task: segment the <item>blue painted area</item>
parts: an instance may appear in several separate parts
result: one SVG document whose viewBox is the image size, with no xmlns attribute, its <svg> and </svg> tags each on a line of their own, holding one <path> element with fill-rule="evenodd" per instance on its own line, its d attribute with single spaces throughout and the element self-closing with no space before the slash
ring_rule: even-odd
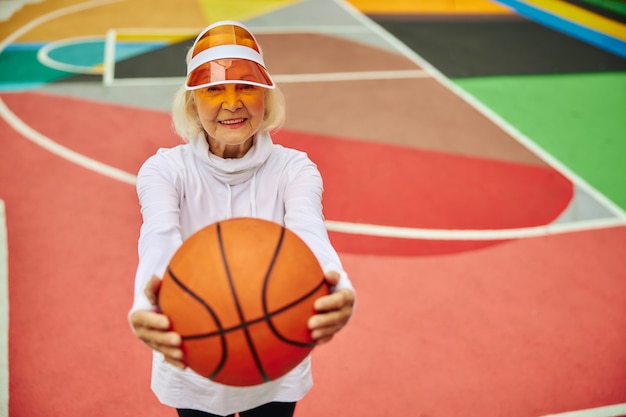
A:
<svg viewBox="0 0 626 417">
<path fill-rule="evenodd" d="M 169 45 L 167 42 L 152 42 L 148 43 L 142 42 L 120 42 L 116 44 L 116 54 L 115 52 L 116 61 L 120 61 L 126 59 L 146 53 Z"/>
<path fill-rule="evenodd" d="M 34 90 L 42 87 L 46 83 L 38 82 L 32 82 L 12 83 L 8 83 L 0 82 L 0 92 L 17 92 Z"/>
<path fill-rule="evenodd" d="M 101 40 L 93 40 L 91 41 L 85 41 L 74 44 L 63 45 L 52 49 L 48 52 L 48 56 L 53 60 L 62 63 L 85 67 L 90 67 L 103 64 L 105 42 Z"/>
<path fill-rule="evenodd" d="M 49 56 L 54 60 L 69 64 L 81 66 L 93 66 L 102 64 L 104 59 L 105 44 L 104 40 L 94 40 L 90 41 L 84 41 L 79 43 L 61 46 L 50 51 Z M 157 49 L 167 45 L 165 42 L 157 42 L 143 43 L 135 42 L 131 43 L 123 42 L 119 42 L 115 44 L 115 58 L 116 62 Z"/>
<path fill-rule="evenodd" d="M 622 57 L 626 59 L 626 42 L 601 32 L 588 28 L 577 23 L 553 14 L 528 4 L 520 0 L 495 0 L 504 5 L 512 8 L 521 15 L 526 17 L 541 24 L 593 45 L 604 50 Z"/>
<path fill-rule="evenodd" d="M 0 91 L 19 91 L 37 88 L 49 82 L 57 81 L 74 75 L 74 74 L 50 68 L 40 63 L 37 57 L 37 52 L 47 43 L 15 43 L 7 46 L 0 54 Z M 87 67 L 99 65 L 103 63 L 105 40 L 86 40 L 72 45 L 64 45 L 49 51 L 49 57 L 54 60 L 68 64 Z M 167 42 L 118 42 L 115 49 L 115 60 L 118 62 L 168 45 Z"/>
<path fill-rule="evenodd" d="M 36 43 L 30 42 L 21 42 L 23 43 L 18 43 L 10 44 L 3 50 L 3 54 L 6 51 L 14 51 L 12 52 L 19 51 L 36 51 L 38 50 L 46 44 L 44 43 L 39 43 L 41 42 Z"/>
</svg>

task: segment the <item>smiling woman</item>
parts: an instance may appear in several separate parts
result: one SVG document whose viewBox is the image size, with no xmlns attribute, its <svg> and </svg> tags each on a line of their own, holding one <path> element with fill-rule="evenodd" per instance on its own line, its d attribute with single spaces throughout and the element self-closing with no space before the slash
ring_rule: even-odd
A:
<svg viewBox="0 0 626 417">
<path fill-rule="evenodd" d="M 153 362 L 152 387 L 161 402 L 177 409 L 180 416 L 221 416 L 225 415 L 291 417 L 297 401 L 302 399 L 313 385 L 309 355 L 281 378 L 250 387 L 232 387 L 201 378 L 186 367 L 181 335 L 171 330 L 169 318 L 159 310 L 158 294 L 162 277 L 172 256 L 183 242 L 199 230 L 226 219 L 241 217 L 265 219 L 281 225 L 302 239 L 311 250 L 322 268 L 325 282 L 334 290 L 331 294 L 316 297 L 306 330 L 314 344 L 327 343 L 345 326 L 351 316 L 355 297 L 351 283 L 329 238 L 322 213 L 322 179 L 317 167 L 303 152 L 274 144 L 270 132 L 283 125 L 285 110 L 282 95 L 270 76 L 254 36 L 240 23 L 228 21 L 212 24 L 198 35 L 187 57 L 187 79 L 175 96 L 172 111 L 175 129 L 187 144 L 159 151 L 144 163 L 137 176 L 137 189 L 143 216 L 139 248 L 140 258 L 135 280 L 135 300 L 129 318 L 137 337 L 153 350 L 157 360 Z M 206 351 L 206 356 L 216 355 L 214 351 Z"/>
</svg>

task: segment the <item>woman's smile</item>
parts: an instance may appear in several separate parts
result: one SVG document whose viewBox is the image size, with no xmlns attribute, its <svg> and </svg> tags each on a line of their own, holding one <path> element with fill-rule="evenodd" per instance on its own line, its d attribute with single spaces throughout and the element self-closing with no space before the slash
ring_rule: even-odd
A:
<svg viewBox="0 0 626 417">
<path fill-rule="evenodd" d="M 248 119 L 246 118 L 232 118 L 230 119 L 225 119 L 218 122 L 218 123 L 229 128 L 238 128 L 242 126 Z"/>
</svg>

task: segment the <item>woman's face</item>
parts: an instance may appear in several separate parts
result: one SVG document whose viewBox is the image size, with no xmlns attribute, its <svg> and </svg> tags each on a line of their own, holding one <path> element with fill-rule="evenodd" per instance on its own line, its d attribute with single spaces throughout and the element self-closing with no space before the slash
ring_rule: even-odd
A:
<svg viewBox="0 0 626 417">
<path fill-rule="evenodd" d="M 194 90 L 195 106 L 204 130 L 208 133 L 209 148 L 212 153 L 223 158 L 240 158 L 251 148 L 253 138 L 263 123 L 265 111 L 265 88 L 250 85 L 230 83 Z"/>
</svg>

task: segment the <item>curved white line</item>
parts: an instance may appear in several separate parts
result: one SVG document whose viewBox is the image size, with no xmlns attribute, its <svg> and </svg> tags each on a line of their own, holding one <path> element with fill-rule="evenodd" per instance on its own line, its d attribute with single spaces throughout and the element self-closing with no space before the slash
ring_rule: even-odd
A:
<svg viewBox="0 0 626 417">
<path fill-rule="evenodd" d="M 9 315 L 8 278 L 8 243 L 5 217 L 5 206 L 3 200 L 0 200 L 0 417 L 4 417 L 8 415 L 9 381 L 9 374 L 8 369 L 9 365 L 8 356 L 8 337 Z"/>
<path fill-rule="evenodd" d="M 42 65 L 58 70 L 71 73 L 84 74 L 96 74 L 98 75 L 103 73 L 102 62 L 100 66 L 85 66 L 65 63 L 54 59 L 49 56 L 50 51 L 69 45 L 75 44 L 81 41 L 88 41 L 99 40 L 104 43 L 104 38 L 95 36 L 87 36 L 83 37 L 77 37 L 49 43 L 40 48 L 37 54 L 37 58 Z"/>
<path fill-rule="evenodd" d="M 506 229 L 469 229 L 465 230 L 457 229 L 433 229 L 387 226 L 353 223 L 327 220 L 326 224 L 329 231 L 342 233 L 403 239 L 424 240 L 471 241 L 507 240 L 536 237 L 621 226 L 626 226 L 626 221 L 622 219 L 599 219 L 572 223 L 559 223 L 530 227 Z"/>
<path fill-rule="evenodd" d="M 131 184 L 135 183 L 135 176 L 121 170 L 85 156 L 61 145 L 30 127 L 18 117 L 7 107 L 5 102 L 0 97 L 0 116 L 14 129 L 28 139 L 50 152 L 85 168 L 114 179 Z M 97 0 L 89 2 L 83 3 L 60 9 L 34 19 L 11 34 L 0 43 L 0 54 L 11 43 L 24 34 L 43 23 L 61 16 L 83 10 L 96 7 L 102 5 L 119 2 L 125 0 Z"/>
<path fill-rule="evenodd" d="M 7 107 L 4 101 L 0 99 L 0 115 L 6 122 L 27 139 L 31 141 L 52 153 L 78 165 L 105 176 L 130 184 L 135 184 L 136 178 L 135 176 L 124 171 L 85 156 L 79 153 L 61 145 L 32 128 L 19 118 Z"/>
<path fill-rule="evenodd" d="M 79 11 L 117 2 L 125 1 L 127 0 L 96 0 L 82 3 L 53 11 L 47 14 L 38 17 L 29 22 L 12 33 L 0 42 L 0 53 L 10 44 L 23 35 L 41 24 L 59 17 Z"/>
</svg>

